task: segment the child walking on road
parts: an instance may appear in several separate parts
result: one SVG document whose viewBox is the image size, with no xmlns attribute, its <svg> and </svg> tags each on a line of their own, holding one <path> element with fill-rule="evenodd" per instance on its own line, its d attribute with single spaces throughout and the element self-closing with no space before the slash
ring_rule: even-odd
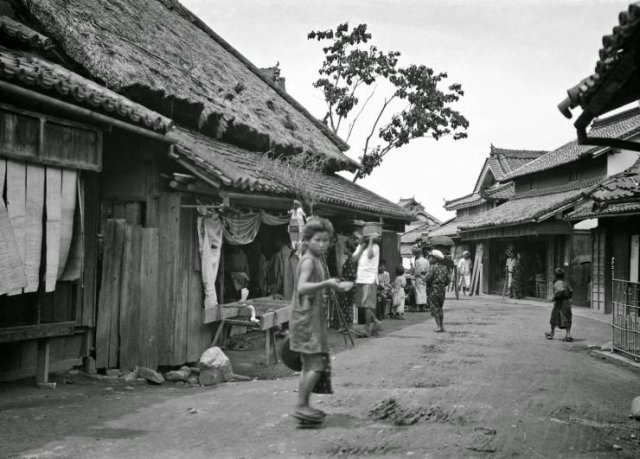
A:
<svg viewBox="0 0 640 459">
<path fill-rule="evenodd" d="M 323 293 L 326 288 L 341 291 L 339 279 L 325 279 L 323 267 L 321 260 L 327 249 L 333 232 L 333 226 L 328 220 L 321 218 L 313 218 L 304 226 L 303 237 L 304 253 L 299 263 L 297 281 L 292 302 L 292 310 L 290 322 L 290 349 L 301 354 L 302 368 L 299 381 L 298 400 L 293 416 L 301 422 L 321 423 L 326 414 L 320 410 L 312 408 L 309 403 L 310 395 L 325 372 L 329 371 L 329 351 L 326 312 L 323 307 Z"/>
<path fill-rule="evenodd" d="M 398 266 L 396 269 L 396 278 L 394 282 L 393 293 L 393 307 L 392 316 L 397 319 L 404 319 L 405 299 L 405 288 L 407 284 L 405 276 L 405 271 L 403 266 Z"/>
</svg>

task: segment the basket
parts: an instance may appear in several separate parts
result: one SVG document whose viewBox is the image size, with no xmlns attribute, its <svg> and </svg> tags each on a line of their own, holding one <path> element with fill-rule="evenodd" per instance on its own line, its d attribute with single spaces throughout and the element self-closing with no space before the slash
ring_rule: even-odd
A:
<svg viewBox="0 0 640 459">
<path fill-rule="evenodd" d="M 362 233 L 363 236 L 366 237 L 376 234 L 379 236 L 382 236 L 382 224 L 377 222 L 366 222 L 363 228 Z"/>
</svg>

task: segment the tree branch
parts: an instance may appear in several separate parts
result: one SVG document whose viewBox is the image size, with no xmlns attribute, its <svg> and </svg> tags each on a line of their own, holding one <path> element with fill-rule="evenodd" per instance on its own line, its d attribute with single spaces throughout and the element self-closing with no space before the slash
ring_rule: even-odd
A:
<svg viewBox="0 0 640 459">
<path fill-rule="evenodd" d="M 375 93 L 378 86 L 377 84 L 376 84 L 371 93 L 367 98 L 363 104 L 359 112 L 357 113 L 349 127 L 347 136 L 345 140 L 348 144 L 349 138 L 350 138 L 355 125 L 358 119 L 363 112 L 366 107 L 368 103 Z"/>
<path fill-rule="evenodd" d="M 369 147 L 369 143 L 371 139 L 375 132 L 375 130 L 384 112 L 390 103 L 396 96 L 394 94 L 390 99 L 386 99 L 373 125 L 370 133 L 366 140 L 363 150 L 363 158 L 367 154 Z"/>
</svg>

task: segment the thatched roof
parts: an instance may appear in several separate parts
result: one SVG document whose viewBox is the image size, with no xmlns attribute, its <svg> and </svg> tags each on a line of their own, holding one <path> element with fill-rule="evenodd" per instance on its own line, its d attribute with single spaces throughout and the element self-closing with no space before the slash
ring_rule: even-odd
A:
<svg viewBox="0 0 640 459">
<path fill-rule="evenodd" d="M 171 120 L 136 103 L 75 73 L 68 69 L 25 51 L 10 49 L 0 45 L 0 79 L 15 85 L 20 86 L 86 107 L 143 127 L 163 133 L 172 128 L 173 124 Z M 0 27 L 6 22 L 0 17 Z"/>
<path fill-rule="evenodd" d="M 532 174 L 547 170 L 577 161 L 586 156 L 609 150 L 611 148 L 598 146 L 580 145 L 574 140 L 530 162 L 509 174 L 504 178 L 507 180 Z M 640 134 L 640 106 L 612 116 L 598 120 L 593 122 L 590 135 L 597 137 L 624 139 L 632 138 Z"/>
<path fill-rule="evenodd" d="M 210 138 L 206 136 L 177 127 L 168 135 L 177 141 L 174 151 L 177 160 L 199 174 L 206 180 L 220 184 L 224 187 L 241 191 L 260 192 L 276 195 L 283 195 L 295 197 L 296 189 L 294 184 L 288 180 L 286 172 L 281 174 L 276 163 L 267 165 L 263 156 Z M 408 222 L 414 217 L 411 212 L 359 185 L 336 174 L 308 171 L 304 173 L 305 188 L 316 194 L 319 203 L 338 205 L 346 210 L 360 211 L 379 216 Z"/>
<path fill-rule="evenodd" d="M 256 151 L 274 150 L 278 153 L 297 153 L 302 151 L 324 155 L 339 168 L 353 168 L 358 165 L 341 152 L 349 147 L 333 134 L 298 103 L 176 0 L 112 0 L 106 1 L 84 0 L 19 0 L 47 35 L 54 39 L 64 52 L 91 77 L 124 95 L 171 118 L 178 124 L 241 147 Z"/>
</svg>

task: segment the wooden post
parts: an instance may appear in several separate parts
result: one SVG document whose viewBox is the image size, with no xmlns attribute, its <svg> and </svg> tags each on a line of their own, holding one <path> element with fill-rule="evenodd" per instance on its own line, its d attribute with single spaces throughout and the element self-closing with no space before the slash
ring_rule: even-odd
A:
<svg viewBox="0 0 640 459">
<path fill-rule="evenodd" d="M 266 336 L 265 353 L 266 365 L 269 365 L 270 363 L 271 342 L 271 330 L 269 329 L 267 330 L 266 331 Z"/>
<path fill-rule="evenodd" d="M 48 384 L 49 366 L 49 359 L 50 343 L 48 338 L 38 339 L 37 346 L 37 353 L 36 376 L 36 384 Z"/>
</svg>

